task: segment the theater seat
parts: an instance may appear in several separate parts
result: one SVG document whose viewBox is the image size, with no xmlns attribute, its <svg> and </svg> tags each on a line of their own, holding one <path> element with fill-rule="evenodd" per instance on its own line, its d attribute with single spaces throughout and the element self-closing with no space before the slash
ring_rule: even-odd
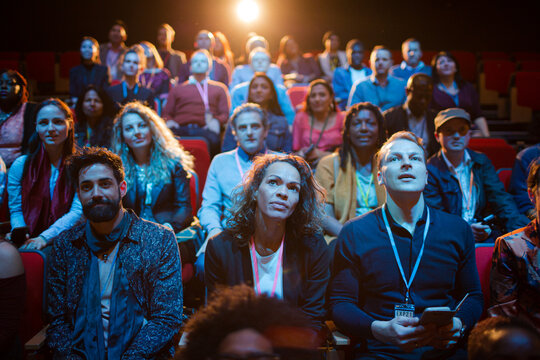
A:
<svg viewBox="0 0 540 360">
<path fill-rule="evenodd" d="M 514 82 L 510 92 L 511 114 L 511 122 L 531 122 L 533 117 L 533 113 L 540 111 L 540 90 L 540 72 L 530 71 L 519 71 L 515 73 Z"/>
<path fill-rule="evenodd" d="M 487 60 L 483 60 L 478 80 L 479 88 L 479 96 L 481 105 L 495 105 L 498 111 L 499 118 L 504 118 L 508 116 L 508 98 L 510 81 L 512 73 L 516 70 L 516 64 L 509 60 L 489 59 Z"/>
<path fill-rule="evenodd" d="M 26 351 L 38 351 L 44 344 L 45 336 L 44 327 L 46 323 L 45 317 L 46 311 L 45 295 L 46 293 L 46 260 L 45 256 L 41 251 L 35 250 L 20 250 L 20 254 L 22 259 L 26 277 L 26 296 L 22 320 L 22 324 L 20 332 L 20 338 L 22 342 L 26 344 L 25 347 Z"/>
<path fill-rule="evenodd" d="M 490 243 L 488 244 L 476 244 L 475 254 L 477 267 L 480 283 L 484 298 L 484 308 L 483 313 L 481 318 L 485 318 L 487 313 L 487 308 L 489 307 L 490 295 L 490 274 L 492 257 L 494 244 Z"/>
<path fill-rule="evenodd" d="M 519 62 L 517 68 L 521 71 L 528 71 L 539 72 L 540 70 L 540 60 L 524 60 Z"/>
<path fill-rule="evenodd" d="M 451 53 L 456 59 L 459 65 L 460 69 L 461 76 L 467 81 L 472 83 L 476 83 L 476 75 L 477 67 L 476 58 L 475 54 L 469 51 L 461 51 L 451 51 Z"/>
<path fill-rule="evenodd" d="M 515 149 L 511 146 L 502 138 L 471 138 L 468 146 L 470 149 L 484 153 L 492 162 L 496 170 L 502 168 L 509 168 L 513 167 L 516 155 Z"/>
<path fill-rule="evenodd" d="M 510 181 L 512 172 L 512 168 L 501 168 L 497 170 L 497 174 L 499 178 L 499 179 L 503 184 L 507 192 L 509 189 Z"/>
<path fill-rule="evenodd" d="M 299 111 L 301 105 L 305 99 L 307 94 L 308 88 L 307 86 L 295 86 L 288 89 L 287 90 L 287 94 L 289 97 L 291 101 L 292 105 L 295 110 L 295 111 Z"/>
<path fill-rule="evenodd" d="M 485 60 L 510 60 L 510 56 L 508 53 L 500 51 L 484 51 L 480 52 L 480 59 Z"/>
<path fill-rule="evenodd" d="M 181 145 L 194 156 L 195 160 L 195 172 L 197 173 L 199 180 L 199 194 L 202 194 L 204 187 L 208 170 L 209 168 L 211 159 L 208 145 L 205 139 L 201 138 L 191 137 L 183 137 L 178 139 Z"/>
</svg>

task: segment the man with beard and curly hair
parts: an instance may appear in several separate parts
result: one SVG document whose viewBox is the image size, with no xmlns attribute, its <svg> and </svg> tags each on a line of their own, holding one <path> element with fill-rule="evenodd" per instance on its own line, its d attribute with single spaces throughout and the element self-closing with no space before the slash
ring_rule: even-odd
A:
<svg viewBox="0 0 540 360">
<path fill-rule="evenodd" d="M 83 208 L 87 221 L 61 233 L 56 239 L 48 270 L 49 302 L 50 325 L 48 329 L 48 342 L 56 357 L 75 359 L 168 358 L 173 354 L 175 341 L 182 322 L 182 286 L 180 257 L 174 233 L 164 226 L 140 219 L 132 212 L 123 208 L 121 201 L 127 190 L 121 158 L 103 148 L 91 147 L 69 159 L 68 168 Z"/>
</svg>

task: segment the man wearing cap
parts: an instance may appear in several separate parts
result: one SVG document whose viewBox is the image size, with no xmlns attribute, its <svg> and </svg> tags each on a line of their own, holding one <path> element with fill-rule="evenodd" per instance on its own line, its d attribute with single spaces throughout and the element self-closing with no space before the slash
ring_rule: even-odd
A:
<svg viewBox="0 0 540 360">
<path fill-rule="evenodd" d="M 427 203 L 432 207 L 460 216 L 470 224 L 476 243 L 488 240 L 493 241 L 497 236 L 501 235 L 500 231 L 493 231 L 490 226 L 481 221 L 493 213 L 504 228 L 502 232 L 511 231 L 527 225 L 528 220 L 525 216 L 520 214 L 512 198 L 505 190 L 497 175 L 490 159 L 485 155 L 467 148 L 470 137 L 471 117 L 465 110 L 458 108 L 449 108 L 438 113 L 435 119 L 435 136 L 442 149 L 428 160 L 428 183 L 424 192 Z"/>
<path fill-rule="evenodd" d="M 462 338 L 465 330 L 472 328 L 482 313 L 483 298 L 477 274 L 473 235 L 467 223 L 457 216 L 426 206 L 423 195 L 423 191 L 427 181 L 426 160 L 420 139 L 410 132 L 402 131 L 393 135 L 381 148 L 377 156 L 378 167 L 377 182 L 386 189 L 386 203 L 381 207 L 356 218 L 345 224 L 337 239 L 331 280 L 329 284 L 329 301 L 332 319 L 341 331 L 356 341 L 354 359 L 467 359 Z M 437 324 L 432 321 L 419 322 L 426 307 L 439 307 L 446 306 L 454 310 L 466 294 L 470 294 L 456 312 L 448 315 L 444 322 Z"/>
<path fill-rule="evenodd" d="M 388 137 L 399 131 L 405 130 L 410 131 L 422 139 L 424 147 L 429 157 L 436 153 L 440 147 L 434 136 L 434 119 L 437 113 L 428 107 L 432 97 L 433 85 L 431 77 L 425 74 L 415 74 L 408 79 L 406 89 L 407 99 L 405 104 L 393 107 L 383 113 L 385 126 Z"/>
</svg>

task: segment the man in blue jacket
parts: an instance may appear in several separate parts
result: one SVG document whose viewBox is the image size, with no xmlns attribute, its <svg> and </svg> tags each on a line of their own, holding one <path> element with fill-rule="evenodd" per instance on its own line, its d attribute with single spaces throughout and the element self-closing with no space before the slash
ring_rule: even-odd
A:
<svg viewBox="0 0 540 360">
<path fill-rule="evenodd" d="M 497 175 L 490 159 L 485 155 L 467 148 L 470 137 L 471 118 L 465 110 L 458 108 L 451 108 L 439 112 L 435 119 L 435 136 L 442 149 L 428 160 L 428 183 L 424 192 L 427 203 L 432 207 L 460 216 L 470 224 L 476 243 L 488 240 L 494 241 L 498 235 L 502 235 L 500 231 L 493 231 L 489 225 L 482 223 L 483 219 L 492 214 L 497 216 L 506 230 L 502 229 L 502 234 L 527 225 L 529 221 L 524 215 L 520 215 L 513 199 L 505 190 Z"/>
</svg>

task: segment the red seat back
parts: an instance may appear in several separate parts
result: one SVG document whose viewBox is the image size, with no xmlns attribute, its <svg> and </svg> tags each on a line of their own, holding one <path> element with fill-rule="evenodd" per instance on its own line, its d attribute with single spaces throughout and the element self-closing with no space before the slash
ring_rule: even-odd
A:
<svg viewBox="0 0 540 360">
<path fill-rule="evenodd" d="M 199 190 L 199 184 L 198 175 L 194 172 L 190 172 L 191 176 L 190 181 L 190 194 L 192 210 L 192 216 L 196 216 L 198 210 L 200 205 Z"/>
<path fill-rule="evenodd" d="M 475 254 L 476 260 L 476 264 L 479 277 L 480 283 L 484 298 L 484 311 L 482 317 L 485 317 L 486 311 L 489 306 L 490 296 L 490 274 L 492 258 L 493 248 L 494 244 L 476 244 Z"/>
<path fill-rule="evenodd" d="M 508 93 L 510 78 L 516 67 L 514 63 L 508 60 L 484 60 L 483 66 L 483 70 L 485 75 L 485 83 L 486 89 L 491 90 L 497 91 L 501 95 L 507 95 Z"/>
<path fill-rule="evenodd" d="M 70 69 L 80 64 L 81 56 L 79 51 L 68 51 L 61 54 L 60 57 L 59 70 L 61 78 L 69 78 L 69 73 Z"/>
<path fill-rule="evenodd" d="M 3 60 L 12 60 L 19 61 L 21 57 L 21 53 L 16 51 L 1 51 L 0 54 L 0 59 Z"/>
<path fill-rule="evenodd" d="M 391 52 L 393 63 L 394 64 L 400 64 L 403 59 L 401 50 L 390 50 Z"/>
<path fill-rule="evenodd" d="M 20 335 L 21 341 L 24 343 L 38 333 L 44 326 L 45 305 L 44 303 L 46 268 L 45 256 L 42 252 L 34 250 L 21 250 L 20 252 L 25 270 L 26 282 L 26 297 L 22 321 L 23 326 L 21 326 Z"/>
<path fill-rule="evenodd" d="M 473 150 L 481 152 L 488 156 L 496 169 L 513 167 L 515 159 L 516 153 L 515 149 L 511 146 L 502 138 L 471 138 L 468 147 Z"/>
<path fill-rule="evenodd" d="M 476 57 L 474 53 L 467 51 L 451 51 L 451 53 L 456 59 L 459 65 L 461 76 L 467 81 L 474 83 L 476 82 L 476 72 L 477 68 Z"/>
<path fill-rule="evenodd" d="M 208 145 L 206 141 L 202 139 L 194 138 L 184 138 L 179 139 L 180 144 L 195 157 L 195 172 L 197 173 L 199 180 L 199 194 L 202 194 L 204 187 L 208 170 L 210 165 L 210 155 Z"/>
<path fill-rule="evenodd" d="M 482 51 L 484 52 L 480 52 L 480 58 L 483 60 L 510 60 L 510 56 L 508 53 L 500 51 Z"/>
<path fill-rule="evenodd" d="M 497 171 L 497 172 L 499 179 L 503 184 L 505 188 L 506 191 L 508 191 L 510 183 L 510 180 L 512 172 L 512 168 L 502 168 Z"/>
<path fill-rule="evenodd" d="M 31 52 L 26 54 L 26 62 L 27 74 L 28 78 L 40 82 L 54 82 L 55 76 L 55 56 L 54 52 Z"/>
<path fill-rule="evenodd" d="M 517 61 L 532 60 L 540 60 L 540 53 L 538 52 L 515 52 L 513 55 L 515 60 Z"/>
<path fill-rule="evenodd" d="M 520 71 L 532 71 L 536 72 L 540 71 L 540 60 L 524 60 L 519 62 L 519 67 Z"/>
<path fill-rule="evenodd" d="M 424 50 L 423 49 L 422 54 L 423 52 L 421 60 L 427 65 L 431 65 L 431 63 L 432 59 L 436 56 L 438 52 L 437 51 L 429 50 Z"/>
<path fill-rule="evenodd" d="M 293 108 L 297 111 L 299 110 L 299 106 L 301 106 L 307 95 L 308 87 L 306 86 L 294 86 L 296 87 L 292 87 L 287 90 L 287 94 L 289 97 L 291 101 Z"/>
<path fill-rule="evenodd" d="M 540 72 L 517 72 L 515 79 L 515 85 L 517 92 L 517 104 L 521 106 L 530 107 L 534 111 L 540 110 Z"/>
<path fill-rule="evenodd" d="M 0 59 L 0 69 L 8 69 L 15 70 L 20 72 L 20 65 L 18 60 L 2 59 Z"/>
</svg>

